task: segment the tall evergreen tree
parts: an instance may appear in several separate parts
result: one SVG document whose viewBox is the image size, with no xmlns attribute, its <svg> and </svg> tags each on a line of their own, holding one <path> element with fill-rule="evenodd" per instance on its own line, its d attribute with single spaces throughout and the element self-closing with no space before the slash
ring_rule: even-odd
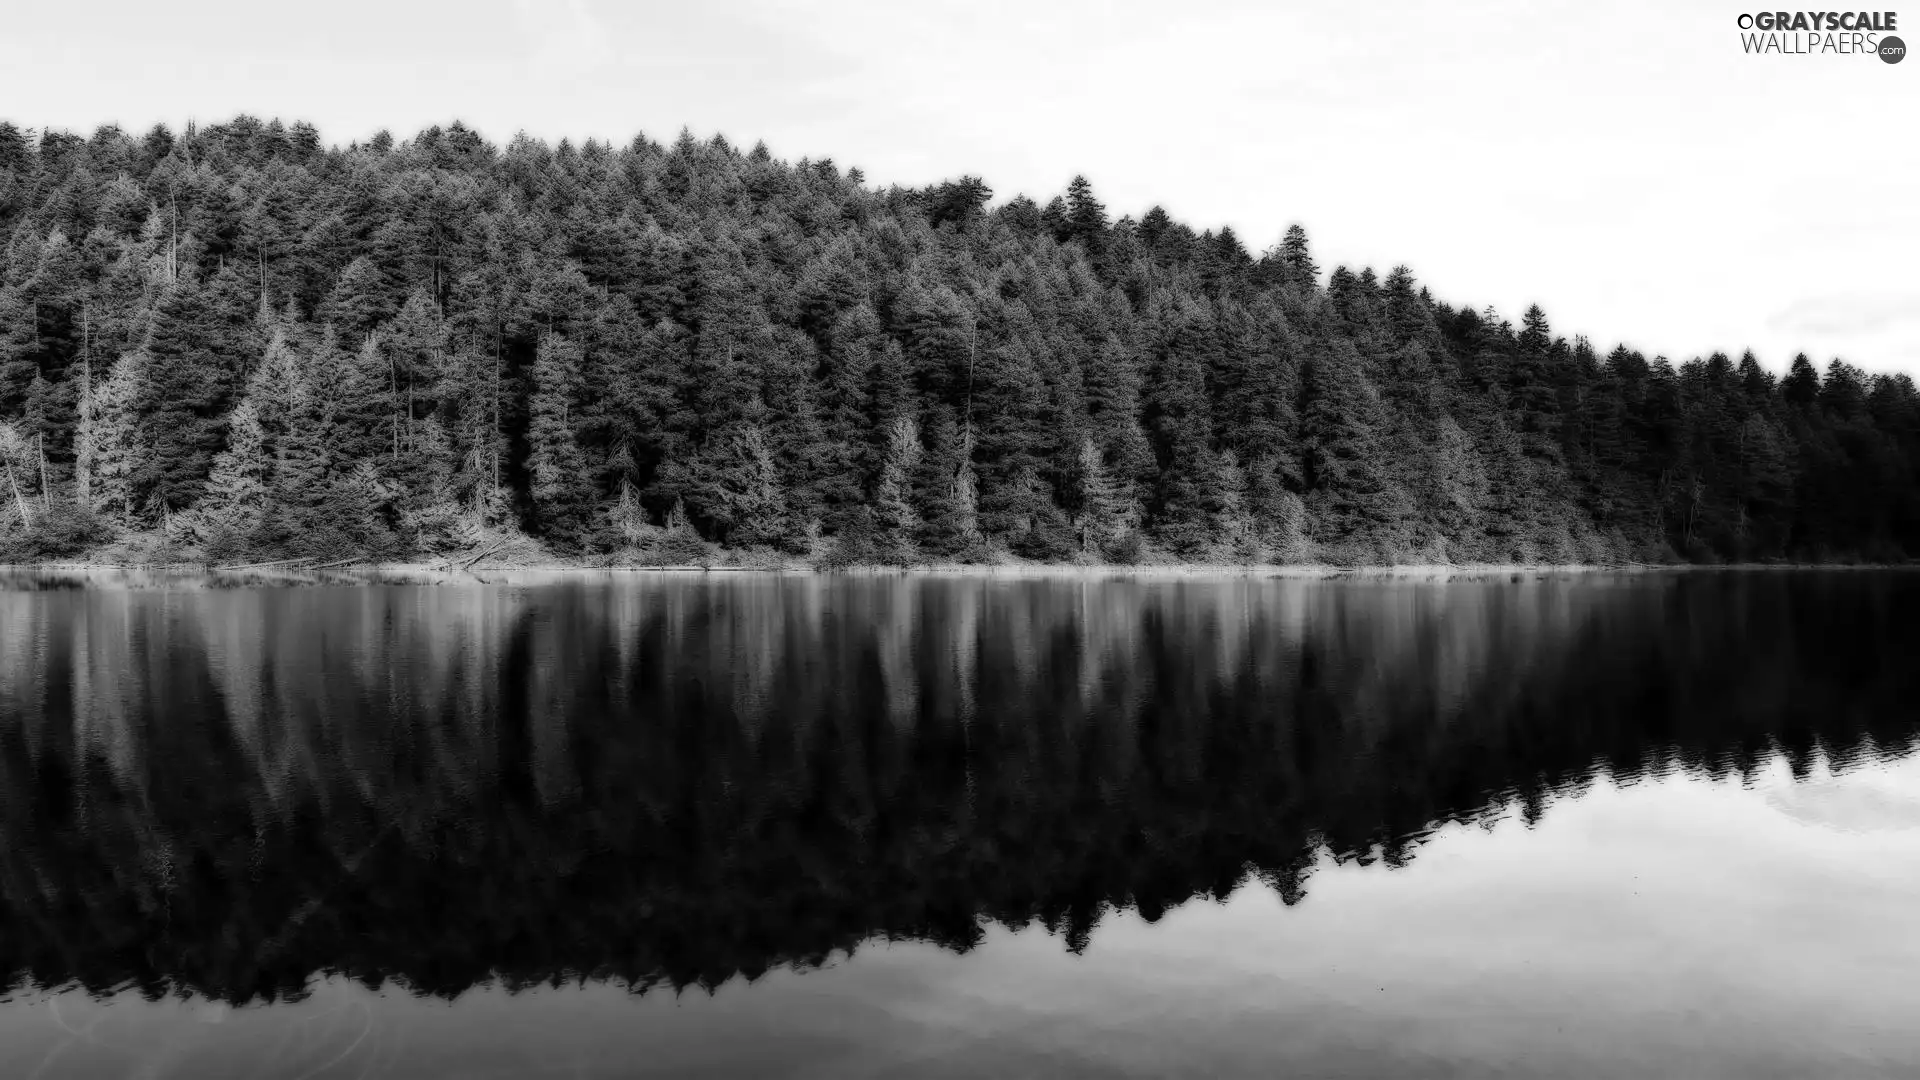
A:
<svg viewBox="0 0 1920 1080">
<path fill-rule="evenodd" d="M 1090 439 L 1083 441 L 1078 457 L 1076 523 L 1081 550 L 1104 556 L 1135 525 L 1136 507 L 1122 485 L 1111 476 L 1095 443 Z"/>
<path fill-rule="evenodd" d="M 1277 260 L 1280 271 L 1279 277 L 1282 283 L 1310 289 L 1317 284 L 1320 269 L 1311 256 L 1310 245 L 1304 228 L 1297 223 L 1289 226 L 1278 249 Z"/>
<path fill-rule="evenodd" d="M 575 414 L 584 391 L 581 375 L 583 355 L 579 347 L 558 334 L 548 334 L 540 344 L 534 370 L 534 389 L 530 404 L 529 465 L 532 480 L 531 491 L 536 529 L 566 547 L 577 549 L 588 540 L 586 532 L 593 518 L 594 501 L 589 475 L 575 432 Z"/>
<path fill-rule="evenodd" d="M 714 469 L 712 515 L 723 526 L 728 542 L 743 546 L 791 546 L 796 539 L 787 505 L 787 494 L 768 438 L 759 423 L 746 423 L 729 437 Z"/>
<path fill-rule="evenodd" d="M 917 548 L 917 539 L 922 523 L 914 501 L 914 483 L 923 452 L 917 425 L 908 416 L 895 417 L 887 429 L 887 441 L 874 496 L 874 506 L 880 537 L 881 550 L 887 561 L 909 562 Z"/>
<path fill-rule="evenodd" d="M 235 272 L 222 270 L 206 282 L 188 280 L 169 288 L 157 306 L 145 350 L 148 376 L 142 412 L 152 449 L 135 480 L 139 497 L 158 508 L 183 509 L 198 497 L 215 455 L 224 444 L 224 422 L 259 345 L 243 281 Z"/>
<path fill-rule="evenodd" d="M 1219 464 L 1213 450 L 1204 372 L 1213 365 L 1218 340 L 1199 312 L 1189 310 L 1170 314 L 1171 324 L 1158 348 L 1147 382 L 1144 408 L 1158 466 L 1158 480 L 1149 509 L 1154 531 L 1171 550 L 1184 555 L 1200 554 L 1215 538 L 1214 514 L 1219 510 L 1223 492 Z"/>
<path fill-rule="evenodd" d="M 1307 362 L 1302 408 L 1303 474 L 1314 536 L 1328 556 L 1339 561 L 1396 561 L 1408 540 L 1406 495 L 1389 483 L 1381 466 L 1379 434 L 1386 420 L 1380 397 L 1363 370 L 1357 348 L 1344 337 L 1321 345 Z"/>
<path fill-rule="evenodd" d="M 257 527 L 266 504 L 271 463 L 266 455 L 265 436 L 253 402 L 243 400 L 229 416 L 227 448 L 217 455 L 203 496 L 196 508 L 204 520 L 203 530 L 210 542 L 224 541 L 229 545 L 238 544 Z"/>
<path fill-rule="evenodd" d="M 82 498 L 88 508 L 108 521 L 121 524 L 130 523 L 135 512 L 140 470 L 152 452 L 141 408 L 152 393 L 147 385 L 150 360 L 145 353 L 124 354 L 113 366 L 94 397 L 87 436 L 93 454 L 92 485 Z"/>
</svg>

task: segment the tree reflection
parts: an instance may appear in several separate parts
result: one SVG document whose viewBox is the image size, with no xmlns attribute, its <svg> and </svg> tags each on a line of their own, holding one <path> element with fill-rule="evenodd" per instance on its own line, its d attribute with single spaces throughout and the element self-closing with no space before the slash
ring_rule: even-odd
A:
<svg viewBox="0 0 1920 1080">
<path fill-rule="evenodd" d="M 1915 577 L 1835 573 L 1567 579 L 1437 585 L 1233 580 L 1004 581 L 914 577 L 673 579 L 528 587 L 229 590 L 20 590 L 0 592 L 0 960 L 13 985 L 192 994 L 238 1003 L 299 997 L 317 972 L 450 997 L 484 981 L 515 987 L 582 978 L 681 988 L 822 962 L 877 938 L 973 948 L 989 923 L 1044 926 L 1079 950 L 1108 912 L 1129 907 L 1150 921 L 1197 897 L 1223 898 L 1252 880 L 1297 904 L 1319 856 L 1401 866 L 1437 826 L 1516 809 L 1530 819 L 1604 775 L 1749 775 L 1777 750 L 1803 775 L 1816 758 L 1901 753 L 1914 742 Z"/>
</svg>

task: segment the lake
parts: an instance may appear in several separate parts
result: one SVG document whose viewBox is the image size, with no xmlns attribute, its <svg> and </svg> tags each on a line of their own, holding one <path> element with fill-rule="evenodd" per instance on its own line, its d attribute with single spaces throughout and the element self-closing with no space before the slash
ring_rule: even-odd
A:
<svg viewBox="0 0 1920 1080">
<path fill-rule="evenodd" d="M 0 572 L 0 1076 L 24 1078 L 1411 1076 L 1880 1077 L 1920 1072 L 1920 573 L 1866 571 L 1552 575 L 1459 581 L 1067 576 L 550 574 L 458 583 L 300 586 L 168 575 Z"/>
</svg>

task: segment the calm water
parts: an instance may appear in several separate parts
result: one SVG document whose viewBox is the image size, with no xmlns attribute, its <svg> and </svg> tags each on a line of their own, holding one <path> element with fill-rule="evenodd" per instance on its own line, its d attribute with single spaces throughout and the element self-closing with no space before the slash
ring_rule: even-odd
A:
<svg viewBox="0 0 1920 1080">
<path fill-rule="evenodd" d="M 1920 576 L 1858 572 L 1552 578 L 1470 583 L 625 575 L 462 585 L 238 588 L 197 580 L 0 575 L 0 1076 L 144 1078 L 1142 1076 L 1915 1076 L 1920 1066 L 1920 640 Z"/>
</svg>

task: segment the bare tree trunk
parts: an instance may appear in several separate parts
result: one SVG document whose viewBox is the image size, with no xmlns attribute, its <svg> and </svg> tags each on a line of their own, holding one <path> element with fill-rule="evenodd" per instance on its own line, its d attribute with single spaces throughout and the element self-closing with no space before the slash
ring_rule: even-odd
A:
<svg viewBox="0 0 1920 1080">
<path fill-rule="evenodd" d="M 500 498 L 500 445 L 502 438 L 501 413 L 502 363 L 500 334 L 497 328 L 496 332 L 493 398 L 493 426 L 494 434 L 492 450 L 493 484 L 495 505 L 498 505 Z"/>
<path fill-rule="evenodd" d="M 19 486 L 11 462 L 7 462 L 7 469 L 9 478 L 16 501 L 16 506 L 24 527 L 32 528 L 32 519 L 28 510 L 28 506 Z"/>
<path fill-rule="evenodd" d="M 43 513 L 51 514 L 49 474 L 47 459 L 44 450 L 44 431 L 38 434 L 38 453 Z"/>
<path fill-rule="evenodd" d="M 400 423 L 398 414 L 399 404 L 399 395 L 396 362 L 391 352 L 389 358 L 390 397 L 394 411 L 392 418 L 392 424 L 393 460 L 397 463 L 400 452 Z"/>
<path fill-rule="evenodd" d="M 969 353 L 963 414 L 963 444 L 971 444 L 971 401 L 973 385 L 973 376 L 977 352 L 977 318 L 970 329 Z"/>
<path fill-rule="evenodd" d="M 78 424 L 75 440 L 75 503 L 89 512 L 92 508 L 91 489 L 94 438 L 91 393 L 90 349 L 90 321 L 87 307 L 83 300 L 83 342 L 82 373 L 78 404 Z"/>
</svg>

